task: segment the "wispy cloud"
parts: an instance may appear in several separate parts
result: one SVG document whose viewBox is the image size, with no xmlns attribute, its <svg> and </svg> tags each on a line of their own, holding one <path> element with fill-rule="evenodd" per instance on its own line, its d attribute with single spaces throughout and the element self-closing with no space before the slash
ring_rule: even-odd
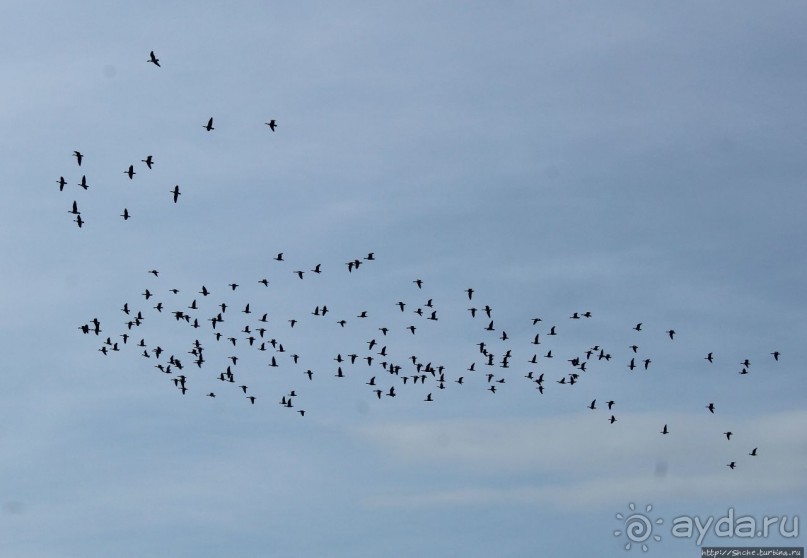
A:
<svg viewBox="0 0 807 558">
<path fill-rule="evenodd" d="M 357 433 L 402 466 L 415 464 L 454 470 L 465 486 L 375 497 L 366 501 L 369 506 L 416 506 L 509 503 L 541 503 L 573 508 L 600 506 L 635 495 L 651 498 L 704 500 L 716 498 L 765 496 L 786 493 L 807 488 L 800 466 L 807 456 L 807 446 L 798 430 L 807 420 L 807 412 L 793 411 L 741 419 L 712 416 L 704 409 L 704 414 L 690 413 L 669 414 L 655 413 L 620 415 L 616 424 L 603 426 L 594 417 L 581 414 L 531 420 L 455 420 L 389 424 L 360 428 Z M 659 434 L 664 424 L 668 425 L 670 435 Z M 731 471 L 726 464 L 735 460 L 737 468 Z M 759 448 L 757 457 L 748 455 L 755 446 Z M 502 487 L 502 477 L 515 479 Z M 732 430 L 732 440 L 727 440 L 723 433 Z M 532 480 L 523 482 L 525 472 Z"/>
</svg>

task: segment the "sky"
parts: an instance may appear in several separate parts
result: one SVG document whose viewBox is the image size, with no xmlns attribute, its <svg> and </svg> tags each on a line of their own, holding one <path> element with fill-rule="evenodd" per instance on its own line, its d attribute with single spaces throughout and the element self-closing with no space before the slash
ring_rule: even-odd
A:
<svg viewBox="0 0 807 558">
<path fill-rule="evenodd" d="M 4 372 L 0 378 L 0 554 L 13 557 L 192 556 L 700 556 L 699 546 L 805 546 L 804 524 L 794 536 L 675 536 L 675 518 L 770 517 L 805 520 L 807 440 L 806 382 L 801 357 L 805 331 L 807 127 L 807 6 L 790 2 L 305 2 L 9 2 L 0 25 L 5 87 L 0 90 L 1 159 L 4 217 L 0 222 Z M 652 523 L 645 539 L 629 537 L 627 517 L 638 512 Z M 184 366 L 163 372 L 173 354 Z M 234 382 L 218 380 L 229 365 Z M 190 352 L 198 340 L 205 361 Z M 84 225 L 69 210 L 75 200 Z"/>
</svg>

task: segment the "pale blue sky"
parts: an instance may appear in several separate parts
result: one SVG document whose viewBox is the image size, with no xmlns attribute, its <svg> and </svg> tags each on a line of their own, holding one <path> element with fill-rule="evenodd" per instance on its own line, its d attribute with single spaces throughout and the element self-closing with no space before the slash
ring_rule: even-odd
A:
<svg viewBox="0 0 807 558">
<path fill-rule="evenodd" d="M 0 385 L 0 555 L 25 557 L 178 556 L 617 556 L 643 554 L 613 534 L 631 502 L 665 520 L 647 556 L 700 556 L 693 540 L 674 540 L 668 528 L 675 515 L 803 515 L 807 450 L 804 371 L 805 193 L 807 7 L 790 2 L 608 2 L 322 2 L 148 3 L 7 2 L 0 26 L 5 86 L 0 92 L 4 217 L 0 224 L 4 269 L 0 303 L 6 364 Z M 184 397 L 130 342 L 106 358 L 97 351 L 104 339 L 125 332 L 124 301 L 147 317 L 132 336 L 173 352 L 185 362 L 189 391 Z M 405 384 L 373 363 L 344 364 L 346 379 L 334 379 L 336 353 L 367 355 L 371 338 L 388 347 L 389 360 L 411 368 L 410 356 L 445 367 L 447 386 Z M 269 335 L 289 346 L 286 354 L 247 349 L 242 326 L 256 327 L 257 311 L 270 313 Z M 555 383 L 573 369 L 567 361 L 595 344 L 612 354 L 611 362 L 593 360 L 574 387 Z M 225 330 L 240 339 L 236 348 L 212 338 L 208 320 L 226 300 Z M 202 329 L 183 328 L 167 314 L 197 298 Z M 477 343 L 484 340 L 496 355 L 497 394 L 490 393 Z M 477 306 L 492 305 L 496 332 L 467 313 L 469 286 Z M 232 353 L 240 355 L 235 385 L 215 381 Z M 633 342 L 652 363 L 648 371 L 628 371 Z M 384 391 L 395 385 L 399 397 L 378 399 L 366 383 L 374 374 Z M 430 298 L 440 318 L 434 323 L 410 312 Z M 343 263 L 373 251 L 377 258 L 350 274 Z M 207 362 L 198 370 L 187 351 L 200 338 Z M 83 336 L 76 328 L 97 316 L 103 336 Z M 304 418 L 276 403 L 291 388 Z M 531 370 L 547 375 L 543 396 L 523 376 Z M 86 223 L 79 231 L 68 211 L 75 199 Z M 711 538 L 705 543 L 743 547 L 749 540 Z M 258 399 L 252 406 L 236 386 L 242 381 Z M 309 315 L 322 303 L 332 311 L 325 319 Z M 513 351 L 509 369 L 497 365 L 507 348 Z M 589 310 L 593 318 L 571 321 L 570 314 Z M 169 191 L 178 183 L 183 195 L 174 205 Z M 613 426 L 603 404 L 615 399 Z M 278 370 L 265 367 L 272 354 L 282 363 Z M 154 49 L 162 68 L 145 62 Z M 132 163 L 137 173 L 131 182 L 123 173 Z M 80 169 L 71 152 L 86 155 Z M 85 173 L 91 189 L 76 186 Z M 139 161 L 152 154 L 152 171 Z M 201 127 L 213 115 L 215 131 Z M 248 301 L 256 314 L 239 313 Z M 748 357 L 750 374 L 738 374 Z M 276 118 L 275 134 L 263 123 Z"/>
</svg>

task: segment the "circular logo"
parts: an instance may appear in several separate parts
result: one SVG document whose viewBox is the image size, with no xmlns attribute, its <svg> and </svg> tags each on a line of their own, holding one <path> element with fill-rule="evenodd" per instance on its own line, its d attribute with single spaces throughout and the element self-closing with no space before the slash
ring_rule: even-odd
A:
<svg viewBox="0 0 807 558">
<path fill-rule="evenodd" d="M 652 505 L 646 505 L 644 513 L 638 512 L 637 514 L 635 504 L 631 503 L 628 506 L 630 512 L 627 516 L 620 513 L 616 513 L 615 518 L 623 523 L 623 529 L 614 530 L 613 535 L 618 538 L 624 534 L 628 540 L 624 546 L 625 550 L 630 550 L 634 544 L 641 544 L 642 551 L 646 552 L 649 548 L 646 542 L 651 538 L 657 542 L 661 542 L 661 536 L 653 533 L 654 524 L 659 525 L 663 523 L 663 519 L 659 518 L 652 520 L 645 514 L 649 514 L 653 509 Z"/>
</svg>

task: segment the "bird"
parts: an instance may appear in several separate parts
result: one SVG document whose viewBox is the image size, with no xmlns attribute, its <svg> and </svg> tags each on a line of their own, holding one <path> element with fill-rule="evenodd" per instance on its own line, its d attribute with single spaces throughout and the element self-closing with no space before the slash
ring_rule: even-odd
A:
<svg viewBox="0 0 807 558">
<path fill-rule="evenodd" d="M 642 322 L 636 324 L 633 329 L 637 331 L 641 331 Z"/>
<path fill-rule="evenodd" d="M 128 214 L 128 209 L 124 208 L 122 215 L 121 213 L 121 218 L 122 216 L 124 220 L 128 220 L 130 217 L 129 212 Z"/>
<path fill-rule="evenodd" d="M 178 185 L 175 185 L 174 189 L 171 191 L 173 195 L 173 199 L 174 203 L 177 203 L 178 198 L 181 194 L 180 190 Z"/>
<path fill-rule="evenodd" d="M 736 462 L 733 461 L 728 464 L 726 465 L 733 470 L 736 466 Z"/>
<path fill-rule="evenodd" d="M 666 332 L 669 336 L 671 340 L 673 339 L 675 334 L 676 334 L 675 330 L 671 329 L 669 330 L 666 331 Z"/>
<path fill-rule="evenodd" d="M 284 261 L 283 256 L 283 252 L 279 252 L 273 259 L 276 261 Z"/>
<path fill-rule="evenodd" d="M 81 228 L 83 226 L 84 222 L 80 215 L 77 215 L 76 219 L 73 221 L 76 222 L 79 228 Z"/>
<path fill-rule="evenodd" d="M 757 456 L 757 447 L 756 447 L 752 449 L 752 451 L 747 455 L 752 456 Z"/>
<path fill-rule="evenodd" d="M 79 184 L 79 186 L 86 190 L 88 190 L 89 187 L 87 183 L 86 176 L 87 175 L 82 175 L 81 181 Z"/>
<path fill-rule="evenodd" d="M 266 123 L 265 124 L 270 127 L 271 131 L 273 132 L 275 131 L 277 126 L 276 122 L 277 121 L 273 119 Z"/>
<path fill-rule="evenodd" d="M 770 353 L 774 358 L 775 361 L 778 361 L 781 353 L 779 351 L 775 351 L 771 353 Z"/>
<path fill-rule="evenodd" d="M 129 165 L 128 169 L 123 173 L 128 175 L 130 180 L 133 179 L 134 174 L 136 174 L 136 172 L 134 170 L 133 165 Z"/>
<path fill-rule="evenodd" d="M 61 176 L 59 180 L 56 182 L 60 185 L 59 186 L 60 191 L 63 191 L 64 187 L 66 184 L 66 182 L 63 176 Z"/>
<path fill-rule="evenodd" d="M 151 50 L 149 55 L 149 59 L 146 61 L 149 63 L 153 63 L 155 66 L 160 67 L 159 59 L 156 56 L 153 50 Z"/>
<path fill-rule="evenodd" d="M 665 435 L 669 433 L 668 427 L 667 424 L 665 424 L 661 433 Z"/>
<path fill-rule="evenodd" d="M 72 209 L 67 211 L 67 212 L 75 215 L 79 215 L 81 213 L 80 212 L 77 207 L 77 203 L 74 199 L 72 206 Z"/>
<path fill-rule="evenodd" d="M 714 414 L 715 408 L 714 403 L 711 403 L 705 407 L 710 411 L 710 413 Z"/>
<path fill-rule="evenodd" d="M 213 116 L 212 118 L 211 116 L 206 125 L 203 125 L 204 128 L 208 131 L 214 130 L 213 123 Z"/>
<path fill-rule="evenodd" d="M 726 435 L 727 440 L 731 440 L 730 439 L 733 434 L 733 432 L 729 431 L 723 433 Z"/>
<path fill-rule="evenodd" d="M 78 166 L 81 166 L 84 155 L 78 151 L 74 151 L 73 154 L 74 158 L 75 156 L 77 161 Z"/>
<path fill-rule="evenodd" d="M 152 168 L 153 164 L 153 160 L 152 155 L 148 155 L 146 158 L 146 159 L 140 161 L 146 163 L 147 167 L 150 169 Z"/>
<path fill-rule="evenodd" d="M 713 362 L 713 353 L 711 352 L 709 352 L 706 357 L 704 357 L 705 359 L 711 363 Z"/>
</svg>

